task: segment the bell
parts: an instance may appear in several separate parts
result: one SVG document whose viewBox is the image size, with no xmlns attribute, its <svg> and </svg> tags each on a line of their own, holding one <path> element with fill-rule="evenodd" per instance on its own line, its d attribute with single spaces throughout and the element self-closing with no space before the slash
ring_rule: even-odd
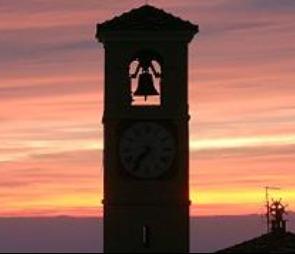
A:
<svg viewBox="0 0 295 254">
<path fill-rule="evenodd" d="M 152 75 L 148 72 L 144 72 L 140 74 L 139 79 L 138 86 L 135 92 L 134 91 L 134 96 L 144 96 L 146 101 L 148 96 L 151 96 L 160 95 L 154 86 L 153 79 Z"/>
</svg>

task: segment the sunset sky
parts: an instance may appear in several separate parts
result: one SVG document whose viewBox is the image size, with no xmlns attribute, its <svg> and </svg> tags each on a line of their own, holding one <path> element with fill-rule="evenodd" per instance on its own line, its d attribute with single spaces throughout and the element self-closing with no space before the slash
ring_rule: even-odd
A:
<svg viewBox="0 0 295 254">
<path fill-rule="evenodd" d="M 102 127 L 103 47 L 95 41 L 95 25 L 145 3 L 145 0 L 25 0 L 0 0 L 0 146 L 0 216 L 51 216 L 55 215 L 92 216 L 101 215 L 102 183 Z M 283 197 L 291 210 L 295 208 L 295 0 L 149 0 L 150 4 L 200 25 L 200 33 L 190 45 L 189 83 L 191 120 L 190 125 L 190 175 L 192 207 L 192 215 L 213 215 L 263 213 L 264 185 L 277 186 L 284 189 L 271 193 L 273 197 Z"/>
</svg>

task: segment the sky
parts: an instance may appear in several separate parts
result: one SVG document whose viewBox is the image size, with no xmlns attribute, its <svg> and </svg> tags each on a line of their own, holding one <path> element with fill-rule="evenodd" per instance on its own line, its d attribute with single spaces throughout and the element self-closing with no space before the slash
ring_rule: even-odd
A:
<svg viewBox="0 0 295 254">
<path fill-rule="evenodd" d="M 143 4 L 143 0 L 102 1 L 96 0 L 25 0 L 0 0 L 0 121 L 0 216 L 52 216 L 59 215 L 82 216 L 101 216 L 101 211 L 103 165 L 101 160 L 102 146 L 102 119 L 104 54 L 103 46 L 95 40 L 95 25 Z M 283 188 L 270 194 L 275 198 L 282 197 L 291 209 L 295 210 L 295 77 L 294 73 L 295 59 L 295 0 L 185 0 L 179 1 L 150 0 L 149 3 L 155 6 L 200 26 L 200 32 L 190 45 L 189 62 L 190 120 L 190 182 L 192 206 L 191 215 L 237 215 L 264 212 L 264 186 L 277 186 Z"/>
</svg>

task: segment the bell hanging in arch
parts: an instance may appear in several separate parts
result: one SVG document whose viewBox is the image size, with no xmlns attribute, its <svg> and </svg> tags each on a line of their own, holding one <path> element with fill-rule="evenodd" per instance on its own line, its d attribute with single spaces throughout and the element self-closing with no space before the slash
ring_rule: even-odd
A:
<svg viewBox="0 0 295 254">
<path fill-rule="evenodd" d="M 138 86 L 135 92 L 134 91 L 134 96 L 139 96 L 137 97 L 143 96 L 147 101 L 147 97 L 150 96 L 154 96 L 159 95 L 159 93 L 154 86 L 153 77 L 148 71 L 141 73 L 139 76 Z"/>
</svg>

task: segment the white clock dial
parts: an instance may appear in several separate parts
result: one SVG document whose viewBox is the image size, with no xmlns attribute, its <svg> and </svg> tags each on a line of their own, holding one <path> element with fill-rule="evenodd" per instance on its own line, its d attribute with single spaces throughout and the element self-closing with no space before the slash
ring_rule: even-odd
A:
<svg viewBox="0 0 295 254">
<path fill-rule="evenodd" d="M 119 152 L 122 164 L 127 172 L 132 175 L 139 178 L 154 178 L 159 177 L 165 173 L 171 167 L 176 151 L 175 142 L 171 133 L 162 126 L 156 123 L 150 122 L 140 122 L 133 125 L 124 131 L 120 141 Z"/>
</svg>

